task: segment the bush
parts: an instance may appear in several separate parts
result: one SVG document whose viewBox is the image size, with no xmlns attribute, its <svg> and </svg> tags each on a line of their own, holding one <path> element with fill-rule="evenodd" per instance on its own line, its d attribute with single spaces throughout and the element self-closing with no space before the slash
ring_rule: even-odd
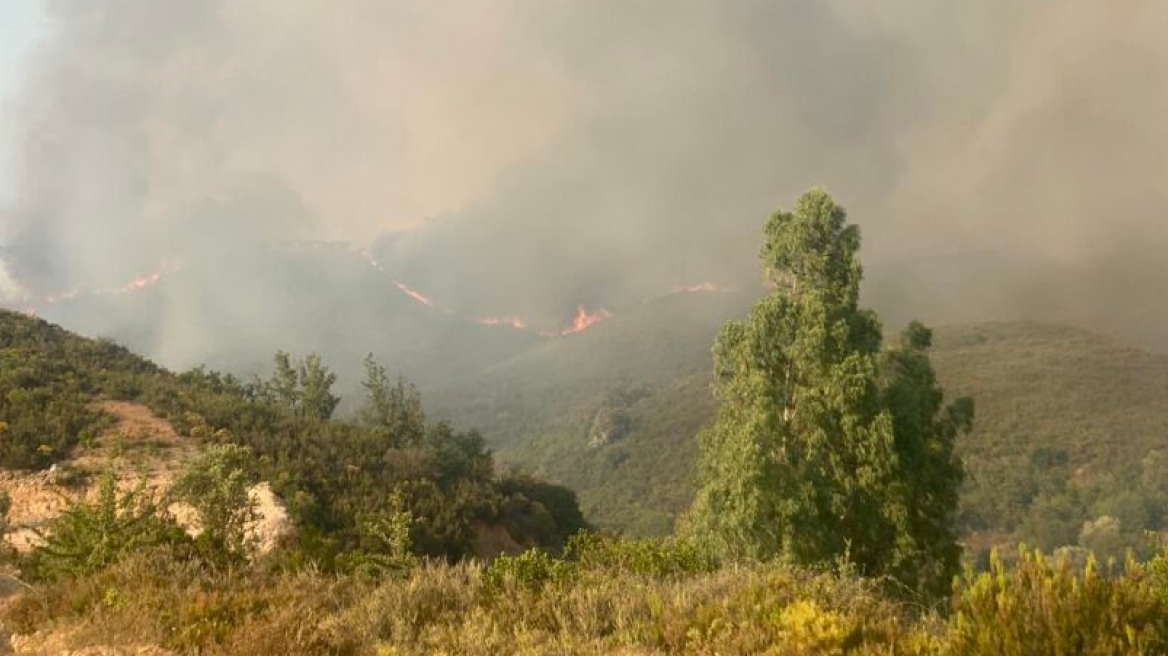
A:
<svg viewBox="0 0 1168 656">
<path fill-rule="evenodd" d="M 254 504 L 247 491 L 256 480 L 250 450 L 235 444 L 209 445 L 205 451 L 189 463 L 170 491 L 174 499 L 191 505 L 198 514 L 199 535 L 196 541 L 213 554 L 231 557 L 247 556 L 250 550 L 247 529 L 257 519 Z"/>
<path fill-rule="evenodd" d="M 1101 575 L 1093 558 L 1080 572 L 1067 558 L 1053 560 L 1023 549 L 1017 562 L 1010 570 L 994 554 L 989 572 L 978 575 L 967 572 L 949 634 L 950 653 L 954 656 L 1026 656 L 1074 654 L 1090 654 L 1098 656 L 1163 653 L 1168 646 L 1168 608 L 1163 597 L 1158 595 L 1145 568 L 1137 563 L 1128 563 L 1121 574 Z"/>
<path fill-rule="evenodd" d="M 543 550 L 535 548 L 526 551 L 516 556 L 502 555 L 496 558 L 486 570 L 484 574 L 484 581 L 489 589 L 497 592 L 507 588 L 517 587 L 535 590 L 541 589 L 549 585 L 562 584 L 576 577 L 577 571 L 575 564 L 555 558 Z"/>
<path fill-rule="evenodd" d="M 362 523 L 362 541 L 359 549 L 341 555 L 338 559 L 341 571 L 362 576 L 378 578 L 388 575 L 401 576 L 413 569 L 417 564 L 417 557 L 413 554 L 410 532 L 413 521 L 412 515 L 407 511 L 401 494 L 395 492 L 391 497 L 386 512 Z"/>
<path fill-rule="evenodd" d="M 622 539 L 612 536 L 582 531 L 570 539 L 565 549 L 565 558 L 577 562 L 581 568 L 586 570 L 647 576 L 656 578 L 673 577 L 713 572 L 718 568 L 717 560 L 691 540 L 675 538 L 655 539 Z"/>
<path fill-rule="evenodd" d="M 101 570 L 147 547 L 186 541 L 187 536 L 176 524 L 160 512 L 155 502 L 141 486 L 119 494 L 113 474 L 102 477 L 95 502 L 79 501 L 50 523 L 42 545 L 33 550 L 24 560 L 21 570 L 32 579 L 53 580 L 82 576 Z"/>
</svg>

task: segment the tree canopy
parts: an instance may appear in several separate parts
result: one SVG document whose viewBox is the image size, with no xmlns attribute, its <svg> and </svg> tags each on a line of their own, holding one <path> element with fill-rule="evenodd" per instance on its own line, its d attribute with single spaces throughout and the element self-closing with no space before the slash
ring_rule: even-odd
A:
<svg viewBox="0 0 1168 656">
<path fill-rule="evenodd" d="M 786 558 L 802 564 L 845 559 L 867 574 L 891 575 L 922 593 L 948 588 L 960 557 L 953 526 L 962 467 L 953 452 L 954 439 L 972 421 L 972 403 L 966 399 L 946 407 L 927 355 L 930 333 L 914 322 L 897 348 L 882 350 L 882 327 L 876 313 L 860 307 L 860 231 L 824 190 L 806 192 L 792 212 L 777 211 L 767 223 L 761 257 L 770 292 L 759 300 L 745 320 L 727 323 L 714 344 L 714 389 L 720 406 L 714 426 L 700 434 L 699 490 L 684 526 L 726 557 L 752 559 Z"/>
</svg>

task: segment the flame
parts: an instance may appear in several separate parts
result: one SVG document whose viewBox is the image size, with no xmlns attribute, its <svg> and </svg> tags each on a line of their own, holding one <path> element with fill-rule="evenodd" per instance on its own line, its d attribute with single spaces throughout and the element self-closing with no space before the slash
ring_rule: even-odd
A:
<svg viewBox="0 0 1168 656">
<path fill-rule="evenodd" d="M 577 311 L 572 327 L 561 330 L 560 335 L 567 335 L 581 332 L 599 323 L 612 317 L 611 312 L 604 308 L 599 308 L 594 314 L 589 314 L 583 305 L 578 305 Z"/>
<path fill-rule="evenodd" d="M 120 286 L 97 288 L 75 288 L 46 295 L 42 298 L 29 300 L 33 305 L 30 309 L 35 312 L 35 306 L 52 305 L 80 298 L 127 294 L 141 291 L 158 284 L 168 276 L 182 269 L 182 265 L 167 265 L 157 271 L 137 277 Z"/>
<path fill-rule="evenodd" d="M 424 305 L 432 307 L 436 307 L 435 303 L 419 292 L 398 281 L 394 281 L 394 283 L 398 289 L 418 302 Z"/>
<path fill-rule="evenodd" d="M 139 291 L 155 285 L 161 281 L 169 271 L 161 270 L 144 276 L 138 277 L 119 287 L 114 287 L 95 290 L 93 295 L 121 294 L 125 294 Z"/>
<path fill-rule="evenodd" d="M 489 326 L 509 326 L 519 330 L 525 330 L 527 327 L 527 323 L 522 317 L 516 316 L 508 316 L 504 317 L 486 317 L 478 319 L 476 323 Z"/>
<path fill-rule="evenodd" d="M 430 307 L 441 309 L 430 299 L 421 293 L 402 282 L 393 279 L 393 284 L 402 292 L 420 304 Z M 356 249 L 356 253 L 361 257 L 374 269 L 382 273 L 387 273 L 385 268 L 372 254 L 368 249 Z"/>
</svg>

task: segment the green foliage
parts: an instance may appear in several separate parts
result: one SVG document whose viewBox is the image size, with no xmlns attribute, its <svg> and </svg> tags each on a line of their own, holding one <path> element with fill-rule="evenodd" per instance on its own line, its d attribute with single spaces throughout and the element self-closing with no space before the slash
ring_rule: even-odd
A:
<svg viewBox="0 0 1168 656">
<path fill-rule="evenodd" d="M 185 542 L 186 536 L 182 530 L 160 511 L 155 502 L 141 486 L 124 492 L 118 492 L 116 478 L 110 473 L 101 478 L 96 499 L 91 503 L 83 500 L 76 503 L 51 522 L 43 536 L 43 543 L 22 560 L 21 567 L 25 574 L 33 579 L 56 580 L 81 576 L 99 571 L 143 549 L 163 544 Z"/>
<path fill-rule="evenodd" d="M 856 257 L 860 242 L 858 230 L 825 192 L 816 189 L 802 196 L 794 213 L 778 212 L 769 220 L 761 259 L 773 291 L 756 304 L 747 320 L 727 323 L 714 346 L 714 390 L 720 405 L 714 426 L 700 434 L 699 489 L 687 525 L 688 532 L 730 558 L 767 559 L 780 555 L 796 563 L 820 563 L 845 558 L 866 574 L 894 576 L 913 590 L 934 596 L 943 592 L 956 571 L 959 552 L 953 527 L 961 469 L 952 444 L 958 432 L 969 427 L 973 407 L 968 401 L 946 408 L 926 353 L 932 335 L 919 324 L 911 325 L 900 348 L 881 354 L 881 329 L 875 314 L 858 306 L 861 267 Z"/>
<path fill-rule="evenodd" d="M 501 592 L 516 588 L 539 589 L 551 585 L 563 584 L 576 576 L 577 569 L 574 563 L 558 559 L 538 548 L 533 548 L 514 556 L 505 554 L 497 557 L 485 571 L 483 575 L 485 584 L 490 591 Z"/>
<path fill-rule="evenodd" d="M 299 362 L 293 362 L 289 353 L 278 351 L 274 359 L 274 371 L 272 377 L 265 385 L 265 390 L 269 397 L 280 406 L 304 419 L 319 421 L 327 421 L 332 415 L 341 399 L 332 393 L 332 388 L 338 378 L 326 368 L 318 355 L 312 353 Z"/>
<path fill-rule="evenodd" d="M 410 530 L 414 521 L 412 515 L 407 511 L 401 494 L 395 493 L 390 496 L 386 509 L 360 523 L 361 540 L 360 547 L 338 557 L 339 569 L 353 574 L 377 578 L 389 575 L 401 576 L 415 567 L 418 561 L 412 550 Z"/>
<path fill-rule="evenodd" d="M 586 531 L 582 531 L 571 538 L 565 548 L 564 559 L 575 562 L 581 569 L 610 575 L 615 573 L 647 576 L 656 578 L 686 576 L 712 572 L 718 569 L 718 561 L 692 541 L 682 538 L 666 538 L 622 539 L 612 536 Z"/>
<path fill-rule="evenodd" d="M 248 526 L 256 520 L 255 506 L 247 491 L 257 480 L 250 451 L 246 448 L 235 444 L 218 444 L 209 446 L 186 466 L 170 490 L 173 499 L 190 505 L 197 512 L 199 533 L 197 541 L 212 553 L 245 558 L 251 548 L 248 542 Z"/>
<path fill-rule="evenodd" d="M 928 353 L 932 345 L 932 331 L 917 322 L 912 322 L 902 336 L 900 345 L 883 353 L 880 367 L 883 404 L 891 414 L 895 439 L 896 481 L 891 492 L 896 498 L 897 525 L 896 545 L 889 571 L 897 580 L 932 598 L 939 598 L 949 593 L 961 554 L 956 527 L 960 488 L 964 471 L 955 451 L 958 435 L 971 431 L 975 406 L 970 398 L 960 398 L 947 406 Z"/>
<path fill-rule="evenodd" d="M 566 543 L 569 538 L 588 526 L 578 504 L 575 492 L 563 486 L 550 484 L 526 475 L 511 474 L 501 478 L 498 482 L 499 490 L 504 500 L 500 507 L 503 522 L 513 536 L 526 536 L 527 542 L 551 548 L 556 548 Z"/>
<path fill-rule="evenodd" d="M 108 424 L 106 415 L 92 406 L 93 394 L 110 384 L 109 370 L 140 372 L 152 369 L 148 364 L 109 342 L 69 339 L 64 331 L 45 322 L 0 310 L 0 426 L 0 469 L 43 469 L 68 456 L 75 445 L 101 431 Z"/>
<path fill-rule="evenodd" d="M 718 569 L 717 561 L 690 540 L 672 538 L 628 540 L 583 530 L 572 537 L 565 546 L 563 556 L 558 558 L 540 549 L 530 549 L 517 555 L 499 555 L 484 572 L 484 578 L 491 590 L 499 590 L 516 586 L 529 589 L 537 589 L 554 584 L 565 584 L 582 576 L 594 576 L 604 578 L 619 576 L 649 577 L 654 579 L 686 577 L 714 572 Z"/>
<path fill-rule="evenodd" d="M 1012 570 L 994 556 L 989 572 L 978 575 L 968 572 L 957 603 L 948 639 L 949 653 L 955 656 L 1032 656 L 1042 654 L 1091 654 L 1106 655 L 1159 654 L 1168 648 L 1168 608 L 1143 567 L 1131 562 L 1122 574 L 1100 574 L 1093 558 L 1081 572 L 1067 559 L 1054 560 L 1023 550 Z"/>
<path fill-rule="evenodd" d="M 426 420 L 419 392 L 403 378 L 399 378 L 395 384 L 391 383 L 386 371 L 370 354 L 365 361 L 366 379 L 362 384 L 366 394 L 366 403 L 361 412 L 361 421 L 377 430 L 391 446 L 398 448 L 419 446 L 424 441 Z"/>
<path fill-rule="evenodd" d="M 951 328 L 941 333 L 933 356 L 946 389 L 977 396 L 978 424 L 960 448 L 969 473 L 962 494 L 960 524 L 968 549 L 988 554 L 991 546 L 1023 542 L 1048 550 L 1082 544 L 1084 525 L 1110 515 L 1119 521 L 1120 547 L 1107 547 L 1119 558 L 1129 547 L 1142 557 L 1151 556 L 1145 531 L 1164 531 L 1166 494 L 1159 484 L 1166 479 L 1159 452 L 1168 431 L 1167 357 L 1144 352 L 1116 340 L 1068 328 L 1030 323 L 1005 323 Z"/>
<path fill-rule="evenodd" d="M 399 490 L 412 519 L 410 539 L 417 554 L 456 559 L 474 554 L 479 533 L 502 526 L 518 543 L 557 549 L 581 525 L 574 495 L 556 486 L 526 486 L 495 479 L 493 457 L 480 435 L 426 422 L 416 390 L 404 381 L 384 386 L 391 421 L 378 424 L 329 420 L 335 408 L 334 377 L 316 356 L 299 360 L 286 353 L 277 354 L 271 379 L 247 383 L 234 376 L 200 368 L 174 375 L 108 342 L 83 339 L 42 321 L 0 310 L 0 425 L 0 468 L 36 468 L 48 466 L 98 435 L 112 419 L 96 408 L 99 401 L 109 398 L 140 402 L 171 422 L 178 432 L 211 444 L 233 444 L 250 449 L 249 463 L 238 470 L 258 474 L 286 504 L 297 527 L 301 555 L 330 568 L 339 554 L 360 549 L 367 539 L 371 509 L 382 508 L 390 495 Z M 203 538 L 205 545 L 228 537 L 211 535 Z"/>
</svg>

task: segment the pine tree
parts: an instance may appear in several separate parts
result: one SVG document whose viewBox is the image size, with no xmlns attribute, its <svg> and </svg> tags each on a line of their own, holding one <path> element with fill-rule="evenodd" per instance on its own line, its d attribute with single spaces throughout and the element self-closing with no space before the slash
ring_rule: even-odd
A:
<svg viewBox="0 0 1168 656">
<path fill-rule="evenodd" d="M 757 303 L 746 320 L 727 323 L 714 345 L 714 392 L 721 405 L 714 425 L 700 435 L 699 490 L 684 528 L 727 558 L 767 559 L 780 556 L 801 564 L 846 559 L 866 574 L 893 574 L 917 588 L 928 588 L 938 577 L 951 576 L 956 563 L 950 500 L 960 480 L 960 468 L 951 451 L 957 428 L 969 425 L 960 408 L 941 416 L 939 390 L 920 344 L 882 355 L 882 329 L 876 314 L 858 306 L 862 269 L 857 258 L 860 234 L 826 192 L 816 189 L 801 197 L 794 212 L 777 212 L 768 221 L 761 257 L 771 291 Z M 918 480 L 905 463 L 929 451 L 930 476 Z M 925 576 L 931 584 L 921 586 L 916 569 L 931 557 L 944 563 Z M 887 363 L 901 368 L 884 376 L 881 366 Z"/>
</svg>

